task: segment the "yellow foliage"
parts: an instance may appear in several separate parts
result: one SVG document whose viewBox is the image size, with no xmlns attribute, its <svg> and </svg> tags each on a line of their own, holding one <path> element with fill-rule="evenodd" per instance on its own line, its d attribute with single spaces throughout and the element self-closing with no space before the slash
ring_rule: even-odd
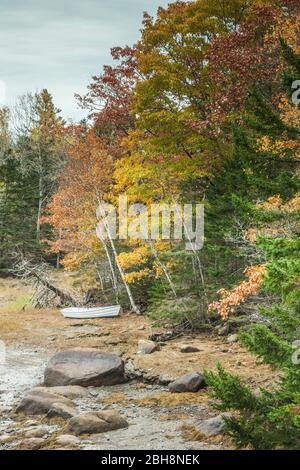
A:
<svg viewBox="0 0 300 470">
<path fill-rule="evenodd" d="M 142 280 L 151 274 L 151 270 L 149 268 L 145 268 L 145 269 L 138 271 L 133 272 L 125 274 L 125 279 L 128 284 L 130 284 L 141 281 Z"/>
<path fill-rule="evenodd" d="M 124 252 L 119 254 L 117 258 L 121 266 L 124 270 L 133 268 L 134 267 L 145 264 L 151 255 L 149 247 L 145 246 L 140 246 L 130 252 Z"/>
<path fill-rule="evenodd" d="M 274 195 L 269 198 L 263 203 L 258 203 L 256 206 L 257 208 L 267 210 L 278 210 L 281 208 L 282 202 L 280 195 Z"/>
<path fill-rule="evenodd" d="M 293 158 L 300 158 L 300 139 L 289 139 L 287 135 L 283 133 L 283 137 L 279 140 L 270 138 L 269 136 L 265 136 L 257 140 L 257 147 L 259 151 L 272 153 L 279 158 L 281 158 L 285 156 L 286 151 L 293 151 Z M 278 106 L 281 116 L 282 121 L 288 126 L 299 128 L 300 126 L 300 111 L 298 107 L 291 103 L 289 101 L 284 95 L 279 100 Z"/>
</svg>

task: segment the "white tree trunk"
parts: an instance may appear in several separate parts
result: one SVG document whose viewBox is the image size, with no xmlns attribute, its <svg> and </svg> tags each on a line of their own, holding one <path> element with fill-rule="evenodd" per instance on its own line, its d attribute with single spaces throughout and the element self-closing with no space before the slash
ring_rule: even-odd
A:
<svg viewBox="0 0 300 470">
<path fill-rule="evenodd" d="M 164 263 L 160 260 L 158 253 L 154 246 L 154 245 L 151 240 L 148 240 L 148 243 L 152 252 L 160 266 L 164 273 L 169 284 L 171 289 L 174 296 L 177 297 L 177 295 L 174 284 L 168 272 L 167 268 Z"/>
<path fill-rule="evenodd" d="M 105 221 L 105 214 L 101 213 L 103 223 L 113 252 L 115 261 L 118 269 L 127 294 L 129 299 L 132 310 L 134 312 L 137 314 L 141 314 L 141 313 L 135 302 L 129 285 L 126 280 L 125 274 L 118 260 L 118 255 L 113 238 L 112 238 L 109 226 Z M 99 196 L 98 197 L 98 202 L 100 208 L 101 206 L 101 200 Z"/>
</svg>

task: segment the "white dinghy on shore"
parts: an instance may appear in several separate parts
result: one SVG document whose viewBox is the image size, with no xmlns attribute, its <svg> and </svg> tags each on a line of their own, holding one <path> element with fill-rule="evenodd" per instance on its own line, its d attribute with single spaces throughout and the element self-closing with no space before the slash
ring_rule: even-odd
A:
<svg viewBox="0 0 300 470">
<path fill-rule="evenodd" d="M 76 307 L 61 309 L 61 312 L 65 318 L 80 319 L 108 318 L 120 316 L 119 315 L 121 312 L 121 308 L 120 304 L 115 306 L 99 307 L 92 308 Z"/>
</svg>

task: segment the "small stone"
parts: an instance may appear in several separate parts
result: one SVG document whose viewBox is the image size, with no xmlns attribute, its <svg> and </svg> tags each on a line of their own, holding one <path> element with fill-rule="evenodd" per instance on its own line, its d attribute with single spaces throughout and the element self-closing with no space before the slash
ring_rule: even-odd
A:
<svg viewBox="0 0 300 470">
<path fill-rule="evenodd" d="M 297 348 L 300 347 L 300 340 L 296 340 L 292 342 L 292 346 L 293 348 Z"/>
<path fill-rule="evenodd" d="M 128 427 L 127 421 L 116 411 L 100 411 L 96 412 L 89 412 L 83 413 L 74 417 L 70 419 L 68 427 L 69 431 L 77 435 L 86 434 L 96 434 L 115 430 Z"/>
<path fill-rule="evenodd" d="M 227 343 L 233 343 L 238 342 L 238 336 L 237 334 L 233 334 L 227 337 Z"/>
<path fill-rule="evenodd" d="M 132 379 L 139 378 L 143 376 L 143 372 L 136 368 L 132 360 L 130 358 L 125 364 L 125 374 L 127 378 Z"/>
<path fill-rule="evenodd" d="M 196 372 L 192 372 L 194 373 L 187 374 L 177 379 L 169 384 L 169 391 L 173 393 L 179 393 L 196 392 L 200 390 L 201 388 L 205 387 L 205 382 L 204 377 L 200 374 Z"/>
<path fill-rule="evenodd" d="M 77 446 L 80 444 L 80 440 L 75 436 L 74 435 L 62 434 L 64 435 L 57 436 L 55 442 L 59 445 L 65 447 L 69 447 Z"/>
<path fill-rule="evenodd" d="M 29 438 L 31 439 L 26 439 L 20 442 L 21 447 L 27 450 L 38 450 L 43 445 L 44 441 L 43 439 L 39 438 Z"/>
<path fill-rule="evenodd" d="M 44 428 L 35 428 L 30 430 L 29 430 L 25 432 L 24 436 L 27 438 L 41 438 L 48 434 L 48 430 Z"/>
<path fill-rule="evenodd" d="M 160 346 L 159 344 L 152 341 L 148 341 L 140 340 L 138 344 L 138 354 L 144 355 L 145 354 L 151 354 L 156 351 L 160 350 Z"/>
<path fill-rule="evenodd" d="M 191 353 L 200 352 L 199 348 L 196 347 L 191 345 L 183 345 L 180 347 L 180 351 L 183 353 Z"/>
<path fill-rule="evenodd" d="M 228 416 L 226 415 L 221 415 L 216 417 L 208 419 L 200 423 L 198 430 L 203 434 L 208 437 L 209 437 L 215 436 L 222 433 L 225 427 L 224 416 Z"/>
<path fill-rule="evenodd" d="M 161 374 L 158 379 L 158 381 L 157 381 L 159 385 L 166 386 L 168 385 L 173 381 L 175 380 L 167 375 Z"/>
</svg>

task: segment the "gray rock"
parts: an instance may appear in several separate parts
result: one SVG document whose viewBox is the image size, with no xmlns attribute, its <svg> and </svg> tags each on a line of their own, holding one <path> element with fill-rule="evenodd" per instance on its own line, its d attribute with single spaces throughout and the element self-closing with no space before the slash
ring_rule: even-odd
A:
<svg viewBox="0 0 300 470">
<path fill-rule="evenodd" d="M 167 375 L 163 374 L 161 374 L 158 378 L 157 382 L 159 385 L 166 386 L 170 384 L 170 383 L 174 381 L 175 380 Z"/>
<path fill-rule="evenodd" d="M 238 342 L 238 336 L 237 334 L 233 334 L 227 337 L 227 343 L 233 343 Z"/>
<path fill-rule="evenodd" d="M 36 389 L 45 390 L 70 399 L 71 400 L 83 397 L 87 395 L 87 391 L 86 388 L 80 386 L 72 385 L 68 385 L 70 386 L 65 386 L 43 387 L 36 387 Z"/>
<path fill-rule="evenodd" d="M 70 447 L 77 446 L 80 444 L 80 440 L 75 436 L 74 435 L 62 434 L 64 435 L 57 436 L 55 441 L 56 443 L 57 444 L 63 447 Z"/>
<path fill-rule="evenodd" d="M 26 439 L 20 442 L 21 447 L 27 450 L 38 450 L 43 445 L 44 441 L 43 439 L 39 438 L 29 438 L 31 439 Z"/>
<path fill-rule="evenodd" d="M 200 350 L 200 349 L 194 346 L 190 345 L 181 345 L 180 350 L 183 353 L 192 353 L 199 352 Z"/>
<path fill-rule="evenodd" d="M 96 412 L 89 412 L 83 413 L 70 419 L 68 427 L 69 431 L 77 435 L 86 434 L 96 434 L 115 430 L 128 427 L 128 423 L 118 412 L 114 411 L 100 411 Z"/>
<path fill-rule="evenodd" d="M 300 347 L 300 340 L 296 340 L 292 342 L 292 346 L 293 348 L 297 348 Z"/>
<path fill-rule="evenodd" d="M 46 389 L 42 388 L 37 388 L 31 390 L 22 400 L 16 409 L 16 413 L 22 413 L 26 415 L 41 415 L 46 414 L 52 409 L 54 405 L 58 408 L 58 405 L 68 407 L 69 410 L 73 409 L 75 415 L 76 409 L 72 401 L 64 397 L 51 392 Z"/>
<path fill-rule="evenodd" d="M 138 379 L 142 377 L 144 372 L 136 368 L 132 360 L 130 359 L 126 362 L 125 367 L 125 374 L 128 379 Z"/>
<path fill-rule="evenodd" d="M 24 434 L 25 438 L 41 438 L 47 435 L 48 434 L 48 430 L 44 428 L 36 428 L 28 430 Z"/>
<path fill-rule="evenodd" d="M 221 336 L 225 336 L 229 333 L 230 329 L 229 325 L 227 323 L 224 325 L 222 325 L 217 328 L 218 335 Z"/>
<path fill-rule="evenodd" d="M 159 344 L 152 341 L 148 341 L 140 340 L 138 344 L 138 354 L 151 354 L 156 351 L 160 350 L 160 346 Z"/>
<path fill-rule="evenodd" d="M 64 419 L 68 419 L 76 415 L 77 411 L 75 407 L 73 406 L 68 405 L 64 403 L 58 403 L 60 402 L 56 403 L 53 403 L 47 414 L 48 419 L 49 418 L 60 417 Z"/>
<path fill-rule="evenodd" d="M 196 372 L 192 372 L 194 373 L 187 374 L 177 379 L 169 384 L 169 391 L 173 393 L 198 392 L 196 391 L 198 391 L 205 386 L 205 384 L 204 377 L 200 374 Z"/>
<path fill-rule="evenodd" d="M 85 387 L 91 386 L 114 385 L 124 382 L 124 362 L 116 355 L 108 353 L 103 353 L 96 349 L 80 348 L 73 349 L 60 352 L 54 355 L 48 364 L 44 376 L 44 384 L 49 387 L 55 386 L 78 385 Z"/>
<path fill-rule="evenodd" d="M 201 422 L 198 428 L 199 431 L 206 436 L 209 437 L 215 436 L 222 433 L 225 427 L 225 423 L 223 417 L 227 415 L 219 415 L 219 416 L 205 420 L 205 421 Z"/>
</svg>

